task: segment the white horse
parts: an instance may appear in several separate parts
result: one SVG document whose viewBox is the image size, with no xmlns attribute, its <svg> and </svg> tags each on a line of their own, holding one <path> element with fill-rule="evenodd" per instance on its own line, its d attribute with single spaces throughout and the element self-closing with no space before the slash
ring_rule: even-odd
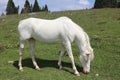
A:
<svg viewBox="0 0 120 80">
<path fill-rule="evenodd" d="M 81 27 L 76 24 L 70 19 L 66 17 L 61 17 L 53 20 L 48 20 L 35 18 L 31 18 L 25 19 L 19 22 L 18 28 L 19 34 L 20 42 L 19 57 L 20 55 L 18 66 L 19 64 L 19 70 L 22 71 L 23 71 L 22 62 L 22 53 L 24 46 L 26 40 L 29 40 L 30 44 L 30 51 L 32 59 L 32 61 L 34 65 L 37 70 L 41 70 L 40 69 L 38 65 L 35 60 L 34 53 L 35 40 L 37 40 L 50 43 L 57 42 L 61 43 L 62 45 L 62 46 L 58 62 L 58 65 L 60 69 L 62 68 L 61 59 L 65 51 L 66 50 L 71 60 L 73 69 L 75 74 L 78 76 L 80 75 L 77 69 L 76 68 L 73 55 L 72 52 L 71 43 L 75 40 L 81 52 L 80 59 L 81 62 L 83 67 L 83 71 L 86 73 L 90 72 L 90 63 L 94 56 L 93 51 L 93 50 L 90 45 L 89 38 L 87 34 Z"/>
</svg>

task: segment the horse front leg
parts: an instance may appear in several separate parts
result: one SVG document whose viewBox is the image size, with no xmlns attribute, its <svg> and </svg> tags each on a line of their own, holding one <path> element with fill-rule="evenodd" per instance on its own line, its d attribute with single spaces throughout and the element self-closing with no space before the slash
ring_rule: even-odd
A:
<svg viewBox="0 0 120 80">
<path fill-rule="evenodd" d="M 72 52 L 71 44 L 70 41 L 68 41 L 64 43 L 64 45 L 66 49 L 70 59 L 71 59 L 72 65 L 74 72 L 74 73 L 76 76 L 80 76 L 80 75 L 75 65 L 74 58 Z"/>
<path fill-rule="evenodd" d="M 34 54 L 35 42 L 35 40 L 33 39 L 29 39 L 30 45 L 30 52 L 33 64 L 34 65 L 36 70 L 40 70 L 40 69 L 35 59 Z"/>
<path fill-rule="evenodd" d="M 61 65 L 62 57 L 63 56 L 65 51 L 64 46 L 62 46 L 59 57 L 58 63 L 59 69 L 62 69 L 62 63 Z"/>
</svg>

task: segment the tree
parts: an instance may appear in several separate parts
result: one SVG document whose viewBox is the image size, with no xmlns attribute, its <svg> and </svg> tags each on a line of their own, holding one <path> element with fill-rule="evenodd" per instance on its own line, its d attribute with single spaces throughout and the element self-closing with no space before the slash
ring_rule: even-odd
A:
<svg viewBox="0 0 120 80">
<path fill-rule="evenodd" d="M 96 0 L 94 6 L 94 8 L 113 8 L 117 7 L 117 0 Z"/>
<path fill-rule="evenodd" d="M 94 8 L 102 8 L 103 2 L 100 0 L 96 0 L 94 6 Z"/>
<path fill-rule="evenodd" d="M 24 12 L 24 8 L 21 9 L 21 14 L 25 13 Z"/>
<path fill-rule="evenodd" d="M 13 1 L 14 0 L 9 0 L 7 4 L 6 11 L 7 16 L 8 15 L 13 14 L 18 14 L 19 6 L 17 8 L 15 5 Z"/>
<path fill-rule="evenodd" d="M 32 12 L 39 12 L 40 10 L 40 8 L 37 0 L 35 0 L 33 7 Z"/>
<path fill-rule="evenodd" d="M 120 8 L 120 0 L 117 0 L 117 8 Z"/>
<path fill-rule="evenodd" d="M 32 11 L 31 8 L 30 4 L 28 0 L 26 0 L 24 6 L 24 8 L 22 8 L 21 13 L 30 13 Z"/>
<path fill-rule="evenodd" d="M 120 8 L 120 0 L 117 0 L 117 7 Z"/>
<path fill-rule="evenodd" d="M 46 3 L 45 6 L 45 11 L 48 11 L 48 7 Z"/>
<path fill-rule="evenodd" d="M 1 16 L 5 16 L 6 15 L 2 12 Z"/>
<path fill-rule="evenodd" d="M 116 8 L 117 6 L 117 0 L 111 0 L 110 5 L 111 3 L 110 7 L 112 8 Z"/>
<path fill-rule="evenodd" d="M 48 11 L 48 7 L 46 3 L 45 5 L 42 9 L 42 11 Z"/>
</svg>

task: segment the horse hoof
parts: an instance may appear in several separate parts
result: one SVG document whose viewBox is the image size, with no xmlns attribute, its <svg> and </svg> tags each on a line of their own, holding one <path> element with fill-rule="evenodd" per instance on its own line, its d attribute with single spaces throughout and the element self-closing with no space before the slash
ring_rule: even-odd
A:
<svg viewBox="0 0 120 80">
<path fill-rule="evenodd" d="M 78 73 L 74 75 L 79 76 L 81 75 Z"/>
<path fill-rule="evenodd" d="M 62 66 L 58 68 L 60 69 L 60 70 L 64 68 Z"/>
<path fill-rule="evenodd" d="M 23 69 L 19 69 L 19 71 L 23 72 Z"/>
<path fill-rule="evenodd" d="M 79 72 L 77 75 L 76 73 L 76 76 L 80 76 Z"/>
<path fill-rule="evenodd" d="M 39 71 L 40 69 L 41 68 L 37 68 L 35 69 Z"/>
</svg>

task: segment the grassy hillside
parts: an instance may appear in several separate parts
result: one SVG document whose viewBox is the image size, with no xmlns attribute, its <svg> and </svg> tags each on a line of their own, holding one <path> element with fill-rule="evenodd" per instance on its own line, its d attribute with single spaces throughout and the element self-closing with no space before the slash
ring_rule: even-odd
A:
<svg viewBox="0 0 120 80">
<path fill-rule="evenodd" d="M 42 13 L 30 14 L 17 15 L 13 15 L 2 17 L 0 17 L 0 80 L 119 80 L 120 78 L 120 9 L 96 9 L 92 10 L 85 10 L 75 11 L 55 12 L 48 13 L 46 12 Z M 64 56 L 62 61 L 63 61 L 64 70 L 59 70 L 57 64 L 58 57 L 58 53 L 60 48 L 60 44 L 46 44 L 38 42 L 36 42 L 36 49 L 35 53 L 37 61 L 38 62 L 41 69 L 40 71 L 36 71 L 33 66 L 29 55 L 29 45 L 27 41 L 23 56 L 23 61 L 24 71 L 19 73 L 17 63 L 18 65 L 18 57 L 19 59 L 18 53 L 18 49 L 19 43 L 17 27 L 19 21 L 26 18 L 31 17 L 31 16 L 39 18 L 49 19 L 53 19 L 62 16 L 67 16 L 69 17 L 75 22 L 79 25 L 83 27 L 86 32 L 87 32 L 91 39 L 91 43 L 93 48 L 94 48 L 95 59 L 92 61 L 91 66 L 91 72 L 87 75 L 82 73 L 81 69 L 81 65 L 78 59 L 79 53 L 79 51 L 75 43 L 73 45 L 73 53 L 75 58 L 75 62 L 78 69 L 81 75 L 80 77 L 75 77 L 77 76 L 73 75 L 73 71 L 71 67 L 71 63 L 67 55 Z M 9 62 L 14 61 L 13 64 Z M 97 77 L 96 74 L 100 74 Z"/>
</svg>

